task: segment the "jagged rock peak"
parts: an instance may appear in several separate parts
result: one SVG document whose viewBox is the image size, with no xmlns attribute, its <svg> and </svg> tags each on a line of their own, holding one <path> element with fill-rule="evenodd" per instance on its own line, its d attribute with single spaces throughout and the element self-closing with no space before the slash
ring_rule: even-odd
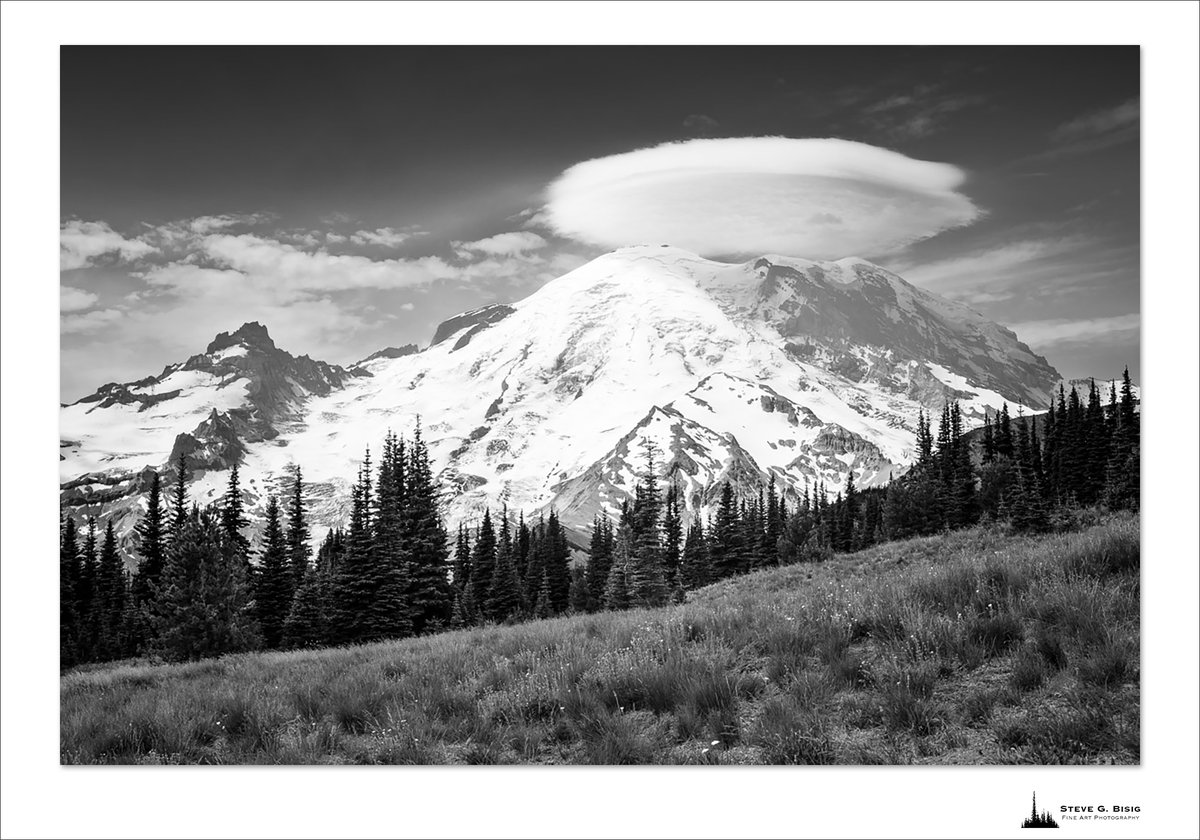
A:
<svg viewBox="0 0 1200 840">
<path fill-rule="evenodd" d="M 266 350 L 275 350 L 276 346 L 271 338 L 265 325 L 255 321 L 245 323 L 232 333 L 222 332 L 218 334 L 206 349 L 206 353 L 211 354 L 238 344 L 255 347 Z"/>
<path fill-rule="evenodd" d="M 416 344 L 406 344 L 399 347 L 387 347 L 371 354 L 360 361 L 355 363 L 354 367 L 379 359 L 392 359 L 399 358 L 417 353 L 420 350 Z"/>
</svg>

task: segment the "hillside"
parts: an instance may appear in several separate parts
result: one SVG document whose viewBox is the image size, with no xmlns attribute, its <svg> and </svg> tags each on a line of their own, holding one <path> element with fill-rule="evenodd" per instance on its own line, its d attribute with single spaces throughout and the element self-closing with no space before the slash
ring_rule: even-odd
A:
<svg viewBox="0 0 1200 840">
<path fill-rule="evenodd" d="M 61 690 L 61 756 L 64 763 L 649 763 L 1035 764 L 1139 762 L 1139 527 L 1136 517 L 1116 514 L 1079 532 L 1034 538 L 986 527 L 888 544 L 826 562 L 767 570 L 697 590 L 679 607 L 577 616 L 505 627 L 491 627 L 353 648 L 240 655 L 182 665 L 121 664 L 80 669 L 63 675 Z"/>
</svg>

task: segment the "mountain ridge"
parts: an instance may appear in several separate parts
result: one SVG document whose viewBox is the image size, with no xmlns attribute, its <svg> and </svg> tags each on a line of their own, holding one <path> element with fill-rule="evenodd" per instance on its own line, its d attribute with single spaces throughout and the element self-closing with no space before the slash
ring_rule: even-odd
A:
<svg viewBox="0 0 1200 840">
<path fill-rule="evenodd" d="M 786 493 L 816 482 L 839 488 L 851 471 L 860 487 L 879 484 L 903 471 L 911 459 L 917 409 L 939 410 L 942 399 L 959 398 L 969 425 L 1005 401 L 1028 412 L 1042 409 L 1060 375 L 1011 332 L 962 305 L 939 298 L 864 260 L 814 261 L 771 255 L 739 264 L 717 263 L 669 246 L 637 246 L 612 252 L 550 282 L 522 301 L 484 306 L 443 321 L 426 348 L 387 348 L 346 369 L 281 351 L 258 321 L 218 335 L 202 353 L 135 383 L 110 384 L 62 410 L 61 473 L 64 503 L 90 513 L 107 505 L 126 533 L 140 504 L 140 475 L 182 451 L 197 474 L 196 498 L 219 499 L 225 467 L 239 460 L 252 515 L 279 488 L 292 462 L 302 464 L 317 527 L 343 522 L 355 462 L 389 430 L 411 435 L 419 415 L 452 521 L 473 521 L 484 507 L 505 504 L 532 514 L 555 507 L 578 538 L 600 508 L 611 513 L 629 493 L 646 444 L 660 448 L 663 475 L 688 476 L 690 509 L 704 511 L 723 475 L 765 481 L 774 475 Z M 152 418 L 153 440 L 136 433 Z"/>
</svg>

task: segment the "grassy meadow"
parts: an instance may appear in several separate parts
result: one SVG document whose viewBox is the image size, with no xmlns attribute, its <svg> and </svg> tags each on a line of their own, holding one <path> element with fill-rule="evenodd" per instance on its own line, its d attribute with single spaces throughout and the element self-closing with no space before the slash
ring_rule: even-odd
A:
<svg viewBox="0 0 1200 840">
<path fill-rule="evenodd" d="M 697 590 L 683 605 L 484 628 L 351 648 L 239 655 L 176 666 L 128 662 L 69 671 L 61 679 L 61 759 L 63 763 L 465 764 L 1135 764 L 1139 762 L 1139 527 L 1136 517 L 1122 514 L 1067 534 L 1021 538 L 994 526 L 882 545 L 820 564 L 771 569 Z"/>
</svg>

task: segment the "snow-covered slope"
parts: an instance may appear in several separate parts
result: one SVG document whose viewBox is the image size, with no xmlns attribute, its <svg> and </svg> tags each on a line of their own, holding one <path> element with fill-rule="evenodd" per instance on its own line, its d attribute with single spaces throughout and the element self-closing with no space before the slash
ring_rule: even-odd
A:
<svg viewBox="0 0 1200 840">
<path fill-rule="evenodd" d="M 822 263 L 771 256 L 736 266 L 713 262 L 675 248 L 642 246 L 615 251 L 549 283 L 524 301 L 467 312 L 442 324 L 432 345 L 421 352 L 372 356 L 349 372 L 326 365 L 320 387 L 293 374 L 281 380 L 296 386 L 257 438 L 234 429 L 252 506 L 292 463 L 302 464 L 317 523 L 330 525 L 344 518 L 349 482 L 367 446 L 377 447 L 388 429 L 410 436 L 418 417 L 444 488 L 451 520 L 474 519 L 486 504 L 531 512 L 553 506 L 577 534 L 600 508 L 618 508 L 652 443 L 662 469 L 686 486 L 690 508 L 709 504 L 716 481 L 733 480 L 747 488 L 773 474 L 784 488 L 818 480 L 839 488 L 851 470 L 861 487 L 882 483 L 911 461 L 917 409 L 939 409 L 945 397 L 960 398 L 970 423 L 1005 401 L 1031 411 L 1043 408 L 1059 374 L 1012 334 L 969 309 L 914 288 L 897 276 L 862 260 Z M 218 439 L 253 397 L 254 377 L 236 376 L 239 342 L 217 340 L 206 355 L 129 386 L 104 386 L 127 397 L 107 404 L 105 390 L 63 411 L 63 485 L 167 463 L 178 433 L 189 432 L 202 453 L 207 441 L 194 430 L 202 419 Z M 202 495 L 221 492 L 219 478 L 205 476 Z M 180 391 L 168 400 L 144 405 L 166 388 Z M 223 466 L 211 459 L 202 466 L 214 473 Z"/>
</svg>

